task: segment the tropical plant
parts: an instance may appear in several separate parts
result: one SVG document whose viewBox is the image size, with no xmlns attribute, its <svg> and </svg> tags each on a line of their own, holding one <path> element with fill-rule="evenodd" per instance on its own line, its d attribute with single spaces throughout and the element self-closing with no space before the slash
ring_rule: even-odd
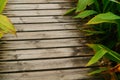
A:
<svg viewBox="0 0 120 80">
<path fill-rule="evenodd" d="M 7 3 L 7 0 L 0 0 L 0 39 L 3 35 L 4 34 L 9 33 L 16 34 L 16 31 L 14 27 L 10 21 L 6 16 L 2 14 L 5 7 Z"/>
<path fill-rule="evenodd" d="M 107 64 L 110 66 L 100 68 L 100 69 L 95 71 L 89 74 L 101 73 L 102 72 L 108 71 L 112 77 L 111 76 L 111 80 L 115 80 L 119 79 L 120 80 L 120 74 L 118 74 L 120 71 L 120 48 L 119 50 L 120 46 L 120 2 L 116 0 L 78 0 L 76 5 L 77 6 L 67 11 L 65 14 L 66 15 L 72 14 L 74 16 L 73 18 L 87 19 L 89 21 L 84 25 L 86 25 L 90 26 L 86 28 L 82 28 L 85 30 L 83 30 L 86 34 L 87 37 L 91 37 L 89 38 L 93 41 L 89 42 L 93 44 L 86 44 L 95 51 L 95 54 L 88 63 L 87 66 L 89 66 L 98 62 L 100 62 L 104 60 L 106 60 L 111 63 L 112 65 Z M 116 74 L 116 75 L 113 75 L 115 72 Z M 113 66 L 112 62 L 113 63 L 115 64 Z M 117 78 L 115 76 L 117 75 Z"/>
</svg>

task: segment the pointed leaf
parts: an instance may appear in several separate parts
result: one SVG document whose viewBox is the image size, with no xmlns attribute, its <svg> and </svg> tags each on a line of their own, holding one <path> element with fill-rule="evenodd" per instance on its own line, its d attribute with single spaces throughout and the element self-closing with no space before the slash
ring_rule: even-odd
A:
<svg viewBox="0 0 120 80">
<path fill-rule="evenodd" d="M 71 8 L 73 9 L 69 9 L 64 15 L 68 15 L 72 13 L 77 9 L 75 8 Z"/>
<path fill-rule="evenodd" d="M 86 36 L 89 36 L 99 34 L 103 34 L 106 33 L 102 31 L 98 31 L 88 30 L 82 30 L 84 31 Z"/>
<path fill-rule="evenodd" d="M 90 20 L 87 24 L 97 24 L 107 22 L 111 22 L 112 24 L 115 20 L 120 19 L 120 16 L 118 16 L 110 12 L 105 13 L 99 14 Z"/>
<path fill-rule="evenodd" d="M 90 61 L 88 62 L 87 66 L 89 66 L 99 61 L 107 52 L 107 51 L 103 49 L 99 49 L 101 50 L 97 51 Z"/>
<path fill-rule="evenodd" d="M 94 3 L 94 0 L 78 0 L 77 8 L 76 12 L 79 12 L 84 10 L 85 8 L 86 10 L 86 7 Z"/>
<path fill-rule="evenodd" d="M 92 58 L 88 63 L 87 66 L 91 65 L 95 63 L 104 56 L 110 60 L 112 60 L 116 62 L 120 63 L 120 54 L 119 54 L 116 52 L 110 49 L 105 46 L 98 44 L 89 44 L 87 45 L 96 51 L 96 52 L 94 56 Z"/>
<path fill-rule="evenodd" d="M 100 73 L 109 69 L 105 68 L 101 68 L 99 69 L 89 73 L 88 75 L 92 75 Z"/>
<path fill-rule="evenodd" d="M 88 46 L 94 50 L 96 52 L 100 50 L 101 48 L 100 49 L 99 44 L 87 44 L 87 46 Z"/>
<path fill-rule="evenodd" d="M 73 18 L 85 18 L 89 16 L 97 13 L 96 11 L 92 10 L 86 10 L 80 13 L 76 16 Z"/>
<path fill-rule="evenodd" d="M 0 15 L 0 29 L 4 31 L 5 33 L 9 32 L 15 34 L 16 32 L 14 27 L 10 21 L 6 16 L 2 15 Z"/>
<path fill-rule="evenodd" d="M 106 53 L 105 56 L 106 58 L 107 56 L 107 58 L 116 62 L 120 63 L 120 54 L 106 47 L 102 45 L 100 46 L 108 51 L 107 55 Z"/>
<path fill-rule="evenodd" d="M 5 7 L 8 0 L 0 0 L 0 13 L 2 13 Z"/>
</svg>

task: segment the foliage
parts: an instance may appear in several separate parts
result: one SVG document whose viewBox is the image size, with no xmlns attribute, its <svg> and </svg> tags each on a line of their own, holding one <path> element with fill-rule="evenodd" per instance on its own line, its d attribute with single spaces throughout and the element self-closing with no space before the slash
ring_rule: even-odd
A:
<svg viewBox="0 0 120 80">
<path fill-rule="evenodd" d="M 9 33 L 16 34 L 15 28 L 14 27 L 8 18 L 4 15 L 2 13 L 7 3 L 7 0 L 0 0 L 0 39 L 3 35 L 4 34 Z"/>
<path fill-rule="evenodd" d="M 88 38 L 89 36 L 92 40 L 92 44 L 87 44 L 88 46 L 94 50 L 95 54 L 88 63 L 87 66 L 89 66 L 96 63 L 97 62 L 103 60 L 103 58 L 105 58 L 112 62 L 116 64 L 117 65 L 112 65 L 108 67 L 112 67 L 120 64 L 120 49 L 119 51 L 120 45 L 120 2 L 116 0 L 78 0 L 78 1 L 75 8 L 69 10 L 66 14 L 67 16 L 70 13 L 74 14 L 74 18 L 86 19 L 89 20 L 86 24 L 87 25 L 89 25 L 89 28 L 85 28 L 84 33 L 85 31 Z M 105 70 L 106 69 L 102 69 L 95 71 L 90 74 L 99 73 Z M 116 75 L 118 76 L 118 79 L 120 79 L 119 77 L 120 75 Z M 119 71 L 116 72 L 120 72 L 119 69 L 116 69 Z M 110 79 L 113 80 L 117 80 L 115 79 Z M 120 66 L 118 67 L 119 68 L 120 68 Z"/>
</svg>

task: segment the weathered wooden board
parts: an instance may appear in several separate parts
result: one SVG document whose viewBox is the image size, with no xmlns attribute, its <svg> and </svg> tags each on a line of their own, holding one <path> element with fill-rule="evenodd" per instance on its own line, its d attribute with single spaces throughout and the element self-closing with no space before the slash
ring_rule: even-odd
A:
<svg viewBox="0 0 120 80">
<path fill-rule="evenodd" d="M 31 17 L 34 16 L 32 17 L 36 16 L 38 17 L 41 16 L 59 16 L 64 14 L 65 12 L 66 11 L 68 10 L 33 10 L 27 11 L 28 10 L 24 11 L 8 11 L 3 14 L 5 14 L 10 17 L 12 16 L 13 17 L 19 17 L 23 16 L 27 17 L 26 16 Z M 29 14 L 28 15 L 28 13 L 29 13 Z"/>
<path fill-rule="evenodd" d="M 67 47 L 72 46 L 84 46 L 86 41 L 82 39 L 76 38 L 78 39 L 59 39 L 53 40 L 55 39 L 51 40 L 36 40 L 22 41 L 8 41 L 3 43 L 5 44 L 2 44 L 2 46 L 0 50 L 15 49 L 20 49 L 35 48 L 44 48 L 48 47 L 46 48 L 53 47 L 60 47 L 69 46 Z"/>
<path fill-rule="evenodd" d="M 45 3 L 47 4 L 11 4 L 7 5 L 6 9 L 7 11 L 10 10 L 10 11 L 17 10 L 15 11 L 22 10 L 50 10 L 59 9 L 57 10 L 62 9 L 68 9 L 73 7 L 74 5 L 72 7 L 72 3 L 63 3 L 59 4 L 61 3 L 57 4 L 59 3 L 51 4 L 53 3 L 49 4 Z M 38 1 L 39 1 L 40 0 L 38 0 Z"/>
<path fill-rule="evenodd" d="M 50 24 L 52 23 L 48 24 L 20 24 L 22 25 L 18 24 L 14 25 L 18 33 L 19 32 L 25 32 L 30 31 L 28 32 L 32 31 L 30 32 L 35 31 L 54 31 L 58 30 L 56 31 L 63 30 L 71 30 L 76 29 L 77 25 L 78 27 L 79 25 L 75 23 L 58 23 Z"/>
<path fill-rule="evenodd" d="M 68 58 L 54 59 L 39 60 L 32 60 L 22 61 L 18 61 L 4 62 L 0 62 L 1 65 L 0 66 L 1 67 L 0 70 L 1 68 L 0 72 L 7 71 L 7 72 L 12 71 L 16 71 L 31 70 L 38 70 L 49 69 L 62 68 L 77 67 L 84 67 L 90 58 L 91 57 L 77 57 L 79 58 L 75 57 L 77 58 Z"/>
<path fill-rule="evenodd" d="M 24 73 L 26 72 L 21 73 L 9 74 L 1 74 L 1 79 L 4 80 L 34 80 L 32 79 L 37 80 L 95 80 L 93 79 L 97 80 L 101 80 L 102 79 L 98 78 L 102 76 L 96 77 L 98 76 L 94 77 L 89 76 L 86 74 L 90 69 L 89 68 L 85 69 L 81 68 L 83 69 L 76 69 L 62 70 L 56 70 L 41 72 L 28 72 Z"/>
<path fill-rule="evenodd" d="M 57 16 L 46 16 L 48 17 L 44 16 L 42 17 L 10 17 L 11 21 L 15 24 L 23 24 L 28 23 L 26 24 L 30 23 L 28 24 L 33 23 L 69 23 L 79 21 L 75 19 L 75 20 L 69 17 Z"/>
<path fill-rule="evenodd" d="M 55 38 L 63 38 L 76 37 L 84 37 L 82 33 L 81 33 L 77 30 L 65 30 L 67 31 L 64 30 L 62 31 L 45 31 L 41 32 L 43 31 L 29 32 L 19 32 L 17 33 L 17 37 L 14 35 L 9 34 L 4 36 L 5 37 L 1 40 L 15 40 L 28 39 L 42 39 Z"/>
<path fill-rule="evenodd" d="M 13 23 L 17 30 L 17 37 L 13 35 L 9 34 L 5 35 L 2 39 L 3 43 L 1 44 L 0 53 L 0 79 L 3 80 L 99 80 L 101 76 L 92 77 L 87 75 L 90 70 L 91 67 L 87 67 L 85 66 L 90 58 L 93 56 L 92 51 L 91 51 L 85 46 L 86 42 L 84 34 L 80 32 L 77 28 L 78 26 L 82 26 L 83 23 L 79 20 L 74 19 L 70 16 L 63 16 L 63 15 L 66 11 L 68 9 L 74 6 L 73 4 L 76 0 L 7 0 L 9 1 L 5 11 L 4 12 L 10 19 Z M 94 67 L 98 67 L 96 66 L 94 65 Z"/>
<path fill-rule="evenodd" d="M 57 3 L 62 2 L 68 2 L 66 3 L 71 2 L 75 2 L 75 0 L 33 0 L 35 1 L 31 0 L 9 0 L 9 3 L 52 3 L 50 2 L 54 3 L 59 2 Z"/>
<path fill-rule="evenodd" d="M 16 50 L 4 51 L 0 51 L 0 61 L 5 60 L 14 60 L 18 59 L 16 60 L 20 59 L 18 60 L 23 59 L 50 59 L 59 58 L 63 58 L 78 57 L 76 56 L 83 57 L 92 56 L 92 52 L 89 51 L 87 47 L 73 47 L 69 48 L 68 47 L 64 48 L 58 48 L 44 49 L 38 49 L 24 50 Z"/>
</svg>

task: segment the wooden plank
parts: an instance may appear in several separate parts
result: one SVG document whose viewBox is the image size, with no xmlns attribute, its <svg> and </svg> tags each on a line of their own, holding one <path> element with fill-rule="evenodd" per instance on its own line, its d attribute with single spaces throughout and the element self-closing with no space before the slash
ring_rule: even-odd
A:
<svg viewBox="0 0 120 80">
<path fill-rule="evenodd" d="M 49 10 L 54 9 L 67 9 L 72 7 L 73 6 L 72 3 L 61 3 L 63 4 L 58 3 L 60 4 L 56 3 L 54 4 L 11 4 L 7 5 L 6 9 L 7 11 L 10 10 L 38 10 L 42 9 L 46 10 L 44 9 L 48 10 L 51 9 Z"/>
<path fill-rule="evenodd" d="M 76 58 L 69 58 L 55 59 L 40 60 L 34 60 L 22 61 L 18 61 L 4 62 L 0 62 L 1 66 L 0 64 L 0 72 L 3 72 L 6 71 L 4 72 L 8 71 L 6 72 L 11 71 L 17 71 L 32 70 L 42 70 L 49 69 L 62 68 L 77 67 L 85 67 L 85 66 L 90 58 L 91 57 L 80 57 Z"/>
<path fill-rule="evenodd" d="M 14 25 L 17 31 L 21 32 L 24 31 L 44 31 L 57 30 L 71 30 L 69 29 L 73 30 L 71 29 L 76 29 L 76 28 L 78 25 L 74 23 L 55 23 L 53 24 L 23 24 L 19 25 L 21 24 L 16 24 Z"/>
<path fill-rule="evenodd" d="M 26 24 L 30 23 L 28 24 L 33 23 L 59 23 L 57 22 L 62 23 L 69 22 L 69 23 L 78 21 L 78 20 L 70 18 L 71 17 L 65 16 L 49 16 L 45 17 L 47 16 L 43 17 L 38 17 L 40 16 L 36 17 L 9 17 L 14 24 L 23 24 L 28 23 Z M 79 20 L 79 22 L 80 22 L 80 21 Z"/>
<path fill-rule="evenodd" d="M 18 16 L 16 17 L 21 16 L 31 16 L 29 17 L 36 16 L 46 16 L 44 15 L 49 16 L 54 16 L 52 15 L 57 16 L 61 16 L 68 10 L 31 10 L 29 11 L 25 10 L 27 11 L 6 11 L 4 14 L 10 17 L 14 17 Z M 29 13 L 29 14 L 28 15 L 28 13 Z"/>
<path fill-rule="evenodd" d="M 72 37 L 83 37 L 83 33 L 81 33 L 77 30 L 68 30 L 64 31 L 47 31 L 41 32 L 43 31 L 39 32 L 41 31 L 37 32 L 19 32 L 17 33 L 17 37 L 13 35 L 9 34 L 5 35 L 3 39 L 2 37 L 2 40 L 15 40 L 28 39 L 42 39 L 55 38 L 59 38 Z"/>
<path fill-rule="evenodd" d="M 22 73 L 8 74 L 0 74 L 1 75 L 0 78 L 3 80 L 84 80 L 82 79 L 87 80 L 100 80 L 102 79 L 98 78 L 101 77 L 99 74 L 99 77 L 98 76 L 94 77 L 90 76 L 87 75 L 87 72 L 91 70 L 88 68 L 84 68 L 86 69 L 78 69 L 64 70 L 51 71 L 41 72 L 33 72 L 35 73 L 31 72 L 27 73 Z"/>
<path fill-rule="evenodd" d="M 53 2 L 51 3 L 60 2 L 74 2 L 74 0 L 33 0 L 35 1 L 29 0 L 9 0 L 9 3 L 49 3 Z"/>
<path fill-rule="evenodd" d="M 55 39 L 51 40 L 38 40 L 24 41 L 11 41 L 3 42 L 5 43 L 1 45 L 1 49 L 0 50 L 15 49 L 20 49 L 35 48 L 44 48 L 48 47 L 46 48 L 51 47 L 57 47 L 72 46 L 84 46 L 84 44 L 86 41 L 82 39 L 77 39 L 79 38 L 75 39 L 61 39 L 53 40 Z"/>
<path fill-rule="evenodd" d="M 59 48 L 47 49 L 43 49 L 29 50 L 24 50 L 10 51 L 0 51 L 0 60 L 9 60 L 22 59 L 26 59 L 39 58 L 43 59 L 47 58 L 51 58 L 64 57 L 70 57 L 74 56 L 72 57 L 77 56 L 83 56 L 83 57 L 88 55 L 89 56 L 93 53 L 86 47 L 75 47 L 73 48 Z"/>
</svg>

